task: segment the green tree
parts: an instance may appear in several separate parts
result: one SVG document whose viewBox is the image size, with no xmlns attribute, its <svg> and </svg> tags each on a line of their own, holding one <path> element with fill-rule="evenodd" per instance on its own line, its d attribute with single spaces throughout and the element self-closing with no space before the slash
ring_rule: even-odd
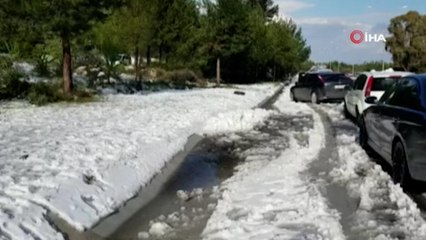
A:
<svg viewBox="0 0 426 240">
<path fill-rule="evenodd" d="M 95 23 L 104 19 L 111 13 L 111 8 L 115 7 L 121 4 L 121 0 L 53 0 L 49 1 L 43 0 L 26 1 L 22 0 L 17 0 L 24 6 L 20 9 L 25 13 L 27 21 L 37 26 L 41 26 L 48 33 L 52 33 L 61 39 L 62 57 L 62 69 L 64 93 L 70 94 L 73 88 L 72 75 L 72 67 L 71 40 L 76 37 L 91 29 Z"/>
<path fill-rule="evenodd" d="M 129 52 L 133 52 L 135 60 L 134 62 L 135 74 L 135 80 L 140 80 L 140 75 L 139 75 L 141 67 L 143 51 L 145 51 L 148 66 L 151 62 L 151 48 L 154 43 L 154 32 L 156 29 L 155 20 L 158 1 L 154 0 L 130 0 L 118 13 L 121 19 L 120 34 L 122 38 L 122 44 L 125 45 Z"/>
<path fill-rule="evenodd" d="M 115 72 L 115 68 L 117 67 L 116 63 L 119 59 L 119 53 L 122 51 L 120 29 L 122 23 L 119 18 L 120 17 L 116 14 L 110 16 L 106 22 L 94 27 L 94 34 L 95 42 L 96 46 L 100 52 L 103 56 L 105 63 L 105 72 L 108 83 L 110 83 L 111 75 Z"/>
<path fill-rule="evenodd" d="M 393 60 L 397 66 L 402 68 L 406 71 L 426 71 L 426 16 L 414 11 L 411 11 L 403 15 L 392 18 L 388 29 L 391 35 L 391 36 L 387 38 L 386 46 L 386 50 L 392 54 Z"/>
<path fill-rule="evenodd" d="M 203 26 L 205 37 L 203 40 L 206 45 L 204 46 L 208 53 L 216 59 L 216 83 L 219 85 L 221 81 L 221 58 L 228 58 L 244 51 L 247 50 L 250 42 L 249 29 L 249 8 L 242 0 L 217 0 L 216 4 L 206 1 L 205 6 L 207 10 L 207 16 Z"/>
<path fill-rule="evenodd" d="M 268 20 L 272 20 L 273 17 L 277 15 L 278 15 L 279 9 L 278 5 L 275 5 L 273 1 L 274 0 L 249 0 L 248 3 L 253 7 L 260 7 L 261 11 L 262 10 L 264 17 Z"/>
</svg>

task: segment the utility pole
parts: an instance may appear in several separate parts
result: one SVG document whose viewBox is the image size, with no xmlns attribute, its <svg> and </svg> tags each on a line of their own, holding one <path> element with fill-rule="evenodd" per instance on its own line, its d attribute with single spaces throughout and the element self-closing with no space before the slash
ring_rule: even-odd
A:
<svg viewBox="0 0 426 240">
<path fill-rule="evenodd" d="M 352 74 L 355 74 L 355 64 L 353 64 L 352 69 Z"/>
<path fill-rule="evenodd" d="M 386 70 L 385 69 L 385 64 L 383 59 L 382 61 L 382 71 Z"/>
</svg>

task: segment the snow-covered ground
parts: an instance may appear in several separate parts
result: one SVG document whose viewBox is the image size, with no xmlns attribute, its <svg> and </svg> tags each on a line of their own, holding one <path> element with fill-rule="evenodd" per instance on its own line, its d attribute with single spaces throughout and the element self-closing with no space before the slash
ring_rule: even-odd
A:
<svg viewBox="0 0 426 240">
<path fill-rule="evenodd" d="M 175 153 L 182 149 L 189 136 L 193 134 L 213 133 L 249 129 L 270 115 L 270 111 L 251 109 L 274 92 L 278 86 L 274 85 L 255 85 L 241 87 L 246 93 L 245 97 L 233 94 L 234 89 L 214 89 L 177 92 L 169 92 L 147 95 L 120 95 L 108 96 L 104 101 L 79 105 L 68 105 L 60 104 L 43 107 L 34 107 L 23 104 L 2 104 L 0 114 L 0 236 L 15 239 L 62 239 L 61 235 L 50 225 L 46 216 L 48 210 L 58 215 L 79 230 L 89 228 L 101 218 L 109 214 L 131 197 L 153 177 Z"/>
<path fill-rule="evenodd" d="M 222 195 L 203 233 L 203 238 L 209 240 L 225 240 L 230 239 L 237 240 L 260 239 L 264 240 L 273 239 L 345 239 L 339 220 L 339 214 L 328 207 L 327 201 L 321 194 L 316 184 L 308 179 L 305 172 L 311 162 L 317 159 L 320 151 L 324 146 L 324 129 L 320 117 L 307 104 L 297 104 L 290 101 L 288 88 L 275 105 L 280 110 L 271 118 L 276 120 L 270 121 L 265 124 L 277 125 L 280 118 L 284 118 L 282 122 L 291 122 L 287 129 L 278 129 L 279 133 L 273 131 L 269 133 L 252 131 L 248 133 L 260 139 L 266 139 L 264 144 L 247 148 L 249 149 L 237 153 L 246 160 L 236 168 L 236 173 L 221 186 Z M 313 127 L 309 127 L 308 122 L 312 122 L 313 118 Z M 287 141 L 289 146 L 283 146 Z M 296 127 L 299 123 L 303 126 Z"/>
<path fill-rule="evenodd" d="M 414 240 L 426 239 L 426 224 L 418 207 L 409 196 L 404 193 L 399 185 L 395 185 L 388 174 L 377 163 L 373 162 L 363 149 L 357 144 L 357 129 L 351 121 L 344 119 L 343 105 L 321 105 L 320 107 L 331 119 L 333 127 L 336 132 L 336 138 L 338 154 L 338 162 L 337 166 L 330 174 L 335 181 L 346 186 L 349 194 L 360 200 L 359 206 L 353 217 L 352 231 L 357 233 L 361 239 L 416 239 Z"/>
</svg>

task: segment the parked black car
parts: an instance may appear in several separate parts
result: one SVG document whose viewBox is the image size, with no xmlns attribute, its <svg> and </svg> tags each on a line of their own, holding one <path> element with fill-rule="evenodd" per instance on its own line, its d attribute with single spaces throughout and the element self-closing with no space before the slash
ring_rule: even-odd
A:
<svg viewBox="0 0 426 240">
<path fill-rule="evenodd" d="M 293 101 L 309 101 L 313 103 L 319 103 L 325 101 L 330 101 L 343 100 L 345 96 L 347 91 L 351 88 L 353 84 L 353 80 L 346 76 L 345 74 L 341 73 L 324 72 L 322 73 L 308 73 L 299 75 L 299 79 L 295 86 L 291 87 L 291 97 Z"/>
<path fill-rule="evenodd" d="M 361 146 L 366 149 L 370 148 L 383 157 L 386 161 L 392 165 L 393 172 L 392 176 L 394 183 L 400 183 L 403 188 L 407 190 L 412 186 L 412 180 L 426 181 L 426 74 L 422 75 L 412 75 L 403 78 L 387 90 L 379 100 L 375 97 L 368 97 L 365 101 L 372 105 L 363 112 L 360 121 L 360 132 L 359 141 Z"/>
</svg>

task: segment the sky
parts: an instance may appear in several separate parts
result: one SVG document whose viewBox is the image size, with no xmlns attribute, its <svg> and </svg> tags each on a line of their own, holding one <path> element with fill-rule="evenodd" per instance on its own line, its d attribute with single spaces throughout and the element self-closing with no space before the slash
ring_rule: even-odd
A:
<svg viewBox="0 0 426 240">
<path fill-rule="evenodd" d="M 385 45 L 383 42 L 373 43 L 362 43 L 358 45 L 352 43 L 349 38 L 350 34 L 353 30 L 359 30 L 373 34 L 388 36 L 387 26 L 388 26 L 391 18 L 404 14 L 410 10 L 414 10 L 422 14 L 426 14 L 426 0 L 275 0 L 274 2 L 280 6 L 280 18 L 291 18 L 298 26 L 302 28 L 303 34 L 312 50 L 311 59 L 316 62 L 328 62 L 333 60 L 342 61 L 349 63 L 360 63 L 373 60 L 382 61 L 391 61 L 391 55 L 385 51 Z"/>
</svg>

